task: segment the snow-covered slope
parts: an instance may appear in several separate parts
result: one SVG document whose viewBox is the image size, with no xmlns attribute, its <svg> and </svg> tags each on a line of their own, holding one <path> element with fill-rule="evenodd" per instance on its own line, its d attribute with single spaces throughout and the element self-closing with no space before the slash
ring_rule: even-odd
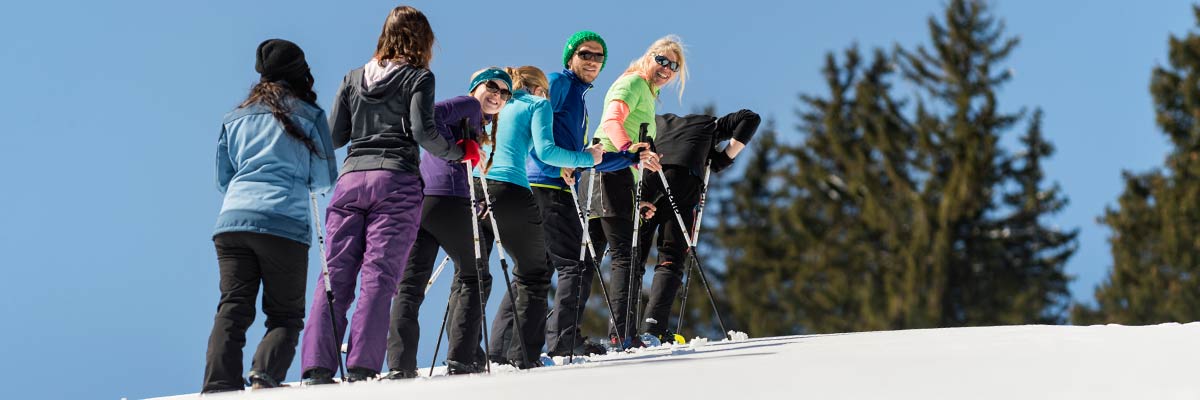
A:
<svg viewBox="0 0 1200 400">
<path fill-rule="evenodd" d="M 517 371 L 510 368 L 494 369 L 492 375 L 441 377 L 395 382 L 376 382 L 252 391 L 205 398 L 318 399 L 543 399 L 547 398 L 580 399 L 818 399 L 1200 399 L 1200 323 L 1131 327 L 1113 325 L 1084 327 L 1056 326 L 1018 326 L 898 331 L 763 338 L 650 349 L 635 353 L 592 357 L 572 365 Z M 190 394 L 173 398 L 196 398 Z"/>
</svg>

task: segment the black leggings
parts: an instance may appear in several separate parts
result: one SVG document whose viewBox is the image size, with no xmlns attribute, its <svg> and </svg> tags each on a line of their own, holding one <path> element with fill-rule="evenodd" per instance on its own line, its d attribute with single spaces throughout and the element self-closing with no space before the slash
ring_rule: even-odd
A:
<svg viewBox="0 0 1200 400">
<path fill-rule="evenodd" d="M 549 262 L 558 275 L 558 282 L 553 302 L 554 308 L 547 322 L 546 336 L 547 352 L 552 355 L 570 354 L 573 343 L 578 345 L 579 322 L 590 294 L 593 277 L 593 271 L 580 262 L 581 241 L 583 232 L 575 202 L 569 191 L 560 189 L 533 187 L 533 193 L 541 209 Z"/>
<path fill-rule="evenodd" d="M 490 292 L 492 280 L 484 262 L 481 276 L 477 273 L 471 222 L 474 212 L 467 198 L 448 196 L 426 196 L 423 201 L 421 226 L 392 304 L 388 341 L 387 362 L 390 370 L 415 371 L 420 328 L 418 322 L 419 309 L 425 297 L 425 288 L 433 272 L 439 248 L 444 249 L 454 262 L 455 272 L 451 288 L 450 309 L 447 326 L 449 349 L 447 359 L 469 364 L 481 360 L 477 352 L 483 327 L 481 317 L 480 299 L 486 302 Z"/>
<path fill-rule="evenodd" d="M 553 270 L 548 267 L 541 213 L 530 189 L 519 185 L 488 179 L 488 186 L 491 197 L 491 210 L 499 227 L 500 239 L 511 261 L 515 262 L 512 268 L 513 284 L 508 289 L 516 299 L 517 316 L 512 315 L 512 307 L 508 293 L 503 297 L 492 326 L 490 345 L 491 357 L 518 361 L 538 361 L 545 340 L 545 320 L 548 292 Z M 486 254 L 490 254 L 494 236 L 489 222 L 484 232 Z M 517 322 L 527 348 L 522 354 L 519 339 L 512 332 L 514 318 Z M 477 186 L 477 194 L 484 193 Z"/>
<path fill-rule="evenodd" d="M 608 245 L 612 246 L 612 296 L 616 325 L 610 327 L 610 335 L 638 333 L 631 329 L 626 331 L 627 322 L 645 318 L 641 330 L 657 335 L 665 333 L 674 298 L 680 287 L 685 263 L 686 242 L 657 173 L 646 172 L 644 178 L 644 195 L 652 191 L 661 195 L 654 199 L 646 198 L 641 200 L 654 203 L 657 210 L 654 217 L 643 221 L 639 228 L 638 263 L 632 260 L 634 178 L 630 169 L 601 174 L 604 204 L 601 218 L 590 221 L 590 233 L 599 257 Z M 702 182 L 684 167 L 664 166 L 664 171 L 689 233 L 693 222 L 693 210 L 698 201 Z M 635 307 L 642 290 L 642 278 L 645 273 L 645 262 L 653 245 L 658 247 L 661 262 L 657 264 L 645 315 L 639 316 Z M 632 270 L 634 287 L 630 287 L 631 266 L 637 266 Z M 629 303 L 631 290 L 634 294 L 632 308 Z M 639 327 L 636 323 L 629 328 Z"/>
</svg>

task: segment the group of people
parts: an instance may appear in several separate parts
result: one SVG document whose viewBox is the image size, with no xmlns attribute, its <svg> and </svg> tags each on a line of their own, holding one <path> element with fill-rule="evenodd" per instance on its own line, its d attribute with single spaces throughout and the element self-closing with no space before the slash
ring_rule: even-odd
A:
<svg viewBox="0 0 1200 400">
<path fill-rule="evenodd" d="M 677 81 L 681 97 L 687 76 L 684 48 L 675 35 L 658 39 L 630 65 L 607 92 L 595 143 L 589 143 L 586 94 L 606 64 L 608 48 L 601 36 L 588 30 L 572 34 L 563 50 L 563 70 L 547 75 L 535 67 L 485 68 L 472 75 L 464 94 L 434 103 L 434 76 L 429 68 L 435 36 L 425 16 L 415 8 L 400 5 L 388 13 L 373 58 L 344 77 L 327 117 L 319 105 L 304 52 L 292 42 L 273 38 L 258 45 L 255 67 L 261 78 L 241 104 L 224 117 L 217 150 L 217 181 L 224 198 L 213 236 L 219 263 L 221 294 L 208 345 L 203 393 L 280 386 L 300 344 L 304 384 L 334 383 L 346 334 L 346 381 L 416 377 L 418 313 L 439 249 L 452 258 L 455 268 L 446 325 L 449 347 L 446 363 L 448 374 L 481 373 L 490 362 L 537 368 L 543 347 L 550 356 L 603 352 L 605 347 L 580 336 L 579 324 L 599 260 L 587 256 L 611 254 L 610 348 L 644 346 L 641 337 L 671 339 L 666 323 L 681 279 L 706 170 L 725 170 L 753 136 L 761 119 L 746 109 L 718 118 L 707 115 L 655 115 L 660 88 Z M 311 227 L 318 219 L 314 194 L 334 190 L 326 212 L 325 279 L 319 280 L 305 321 L 305 297 Z M 500 246 L 501 264 L 508 283 L 507 256 L 513 260 L 512 277 L 488 335 L 484 313 L 493 281 L 487 264 L 494 243 Z M 242 377 L 242 351 L 261 285 L 267 329 L 246 379 Z M 649 248 L 657 236 L 659 259 L 640 328 L 636 305 Z M 339 172 L 334 149 L 349 145 Z M 550 306 L 551 280 L 557 271 L 558 283 Z M 353 321 L 347 319 L 348 307 L 357 298 Z M 595 253 L 583 255 L 590 240 Z"/>
</svg>

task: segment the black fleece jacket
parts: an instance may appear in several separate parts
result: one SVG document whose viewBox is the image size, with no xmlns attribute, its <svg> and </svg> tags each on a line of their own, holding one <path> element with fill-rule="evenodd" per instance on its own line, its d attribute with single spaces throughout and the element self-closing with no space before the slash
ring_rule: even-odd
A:
<svg viewBox="0 0 1200 400">
<path fill-rule="evenodd" d="M 418 145 L 439 158 L 456 161 L 463 157 L 462 149 L 439 134 L 435 127 L 433 111 L 435 80 L 432 71 L 405 64 L 392 72 L 370 90 L 365 89 L 363 68 L 354 69 L 346 75 L 339 89 L 330 113 L 331 132 L 334 146 L 339 148 L 349 143 L 348 154 L 340 173 L 384 169 L 410 173 L 419 173 L 419 154 Z"/>
</svg>

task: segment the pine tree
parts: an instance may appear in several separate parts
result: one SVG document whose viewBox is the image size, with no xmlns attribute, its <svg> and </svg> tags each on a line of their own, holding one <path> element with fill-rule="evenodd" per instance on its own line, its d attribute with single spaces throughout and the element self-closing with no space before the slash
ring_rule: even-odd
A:
<svg viewBox="0 0 1200 400">
<path fill-rule="evenodd" d="M 1150 324 L 1170 321 L 1187 322 L 1200 319 L 1200 291 L 1196 290 L 1200 281 L 1200 122 L 1200 36 L 1193 32 L 1182 38 L 1170 36 L 1168 65 L 1154 68 L 1150 82 L 1157 123 L 1173 146 L 1163 168 L 1139 174 L 1124 171 L 1125 189 L 1119 198 L 1117 208 L 1108 208 L 1100 220 L 1114 232 L 1109 240 L 1113 259 L 1112 272 L 1095 290 L 1096 307 L 1080 305 L 1073 310 L 1073 320 L 1078 323 Z M 1192 8 L 1200 26 L 1200 7 Z"/>
<path fill-rule="evenodd" d="M 954 0 L 947 6 L 943 19 L 929 18 L 931 48 L 875 50 L 867 62 L 853 46 L 840 58 L 828 55 L 823 69 L 828 95 L 802 95 L 801 121 L 802 145 L 755 143 L 756 156 L 725 196 L 718 235 L 726 269 L 724 285 L 732 315 L 755 335 L 1062 321 L 1067 295 L 1063 266 L 1074 250 L 1076 232 L 1062 232 L 1044 225 L 1044 218 L 1059 211 L 1067 204 L 1056 185 L 1045 188 L 1040 162 L 1054 151 L 1041 135 L 1041 112 L 1036 112 L 1022 141 L 1027 149 L 1015 158 L 999 147 L 999 138 L 1022 120 L 1022 113 L 1001 112 L 995 92 L 1012 77 L 1001 65 L 1018 43 L 981 0 Z M 897 81 L 917 86 L 920 94 L 910 103 L 891 94 Z"/>
<path fill-rule="evenodd" d="M 1020 140 L 1025 149 L 1015 157 L 1007 161 L 1003 168 L 1006 176 L 1015 181 L 1016 189 L 1003 195 L 1004 203 L 1011 211 L 1009 216 L 999 221 L 998 225 L 989 231 L 1002 243 L 1003 255 L 991 269 L 993 286 L 985 288 L 993 292 L 1006 294 L 1004 298 L 992 297 L 1000 302 L 995 302 L 992 320 L 998 324 L 1038 323 L 1055 324 L 1064 323 L 1069 301 L 1068 278 L 1064 271 L 1065 264 L 1077 249 L 1076 242 L 1078 229 L 1066 231 L 1043 225 L 1042 217 L 1060 212 L 1068 204 L 1057 183 L 1043 189 L 1044 174 L 1041 167 L 1042 161 L 1054 154 L 1054 146 L 1044 139 L 1041 128 L 1043 116 L 1042 109 L 1036 109 L 1026 133 Z"/>
</svg>

